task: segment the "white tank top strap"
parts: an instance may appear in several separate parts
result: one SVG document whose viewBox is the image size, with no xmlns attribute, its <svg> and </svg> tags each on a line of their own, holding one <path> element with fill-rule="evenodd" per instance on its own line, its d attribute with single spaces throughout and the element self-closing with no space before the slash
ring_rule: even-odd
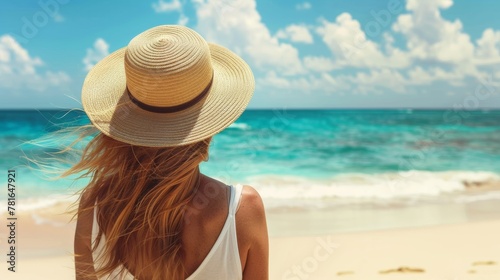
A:
<svg viewBox="0 0 500 280">
<path fill-rule="evenodd" d="M 242 185 L 232 185 L 230 188 L 230 199 L 227 220 L 217 240 L 211 250 L 196 271 L 186 279 L 189 280 L 204 280 L 208 279 L 227 280 L 242 280 L 242 268 L 239 253 L 236 230 L 236 222 L 235 215 L 238 209 L 243 187 Z"/>
<path fill-rule="evenodd" d="M 230 194 L 232 195 L 230 207 L 229 212 L 230 215 L 234 216 L 238 210 L 241 198 L 243 187 L 241 184 L 237 184 L 232 187 L 234 191 Z"/>
</svg>

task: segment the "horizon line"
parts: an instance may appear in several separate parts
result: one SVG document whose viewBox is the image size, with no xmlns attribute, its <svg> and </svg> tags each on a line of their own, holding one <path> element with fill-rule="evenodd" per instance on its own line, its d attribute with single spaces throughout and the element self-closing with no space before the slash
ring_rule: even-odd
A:
<svg viewBox="0 0 500 280">
<path fill-rule="evenodd" d="M 451 107 L 304 107 L 306 108 L 296 107 L 289 108 L 281 107 L 265 107 L 263 108 L 246 108 L 245 111 L 272 110 L 336 110 L 449 110 L 449 109 L 457 111 L 471 111 L 494 110 L 500 110 L 500 107 L 485 107 L 477 108 L 470 110 L 463 108 L 459 109 Z M 83 111 L 83 108 L 0 108 L 0 111 L 37 111 L 66 111 L 68 110 Z"/>
</svg>

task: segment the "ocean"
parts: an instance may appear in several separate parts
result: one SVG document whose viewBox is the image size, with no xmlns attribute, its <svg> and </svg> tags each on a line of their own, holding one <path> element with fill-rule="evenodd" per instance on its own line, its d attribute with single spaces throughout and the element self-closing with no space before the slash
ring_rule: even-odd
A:
<svg viewBox="0 0 500 280">
<path fill-rule="evenodd" d="M 201 165 L 202 172 L 230 184 L 249 184 L 258 189 L 268 208 L 299 207 L 327 207 L 339 204 L 388 201 L 406 201 L 412 204 L 416 201 L 451 197 L 459 203 L 480 199 L 500 199 L 500 193 L 490 192 L 487 197 L 473 198 L 459 195 L 467 189 L 491 185 L 500 182 L 500 110 L 464 111 L 436 110 L 248 110 L 231 126 L 213 138 L 209 160 Z M 7 170 L 15 168 L 17 175 L 17 194 L 20 209 L 33 209 L 50 205 L 65 199 L 85 185 L 86 181 L 60 180 L 49 180 L 47 175 L 27 165 L 24 155 L 41 156 L 62 148 L 57 138 L 38 146 L 27 141 L 41 138 L 65 125 L 81 125 L 90 123 L 85 114 L 78 110 L 0 110 L 0 169 L 4 174 L 2 184 L 7 185 Z M 0 195 L 2 202 L 6 199 L 7 191 L 2 191 Z"/>
</svg>

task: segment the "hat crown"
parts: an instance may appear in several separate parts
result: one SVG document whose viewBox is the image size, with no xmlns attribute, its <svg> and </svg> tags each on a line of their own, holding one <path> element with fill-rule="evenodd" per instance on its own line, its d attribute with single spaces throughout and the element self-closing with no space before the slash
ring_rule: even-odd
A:
<svg viewBox="0 0 500 280">
<path fill-rule="evenodd" d="M 203 92 L 211 83 L 213 72 L 209 47 L 207 43 L 199 34 L 188 28 L 181 26 L 159 26 L 145 31 L 132 39 L 126 48 L 124 64 L 125 62 L 126 85 L 131 95 L 140 102 L 151 106 L 168 107 L 181 105 L 193 100 Z"/>
</svg>

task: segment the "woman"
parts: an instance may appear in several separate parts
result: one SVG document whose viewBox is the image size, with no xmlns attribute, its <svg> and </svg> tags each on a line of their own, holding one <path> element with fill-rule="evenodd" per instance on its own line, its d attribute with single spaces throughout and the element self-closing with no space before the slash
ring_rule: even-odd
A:
<svg viewBox="0 0 500 280">
<path fill-rule="evenodd" d="M 91 178 L 90 183 L 81 193 L 75 239 L 76 279 L 268 279 L 268 237 L 263 203 L 257 192 L 250 186 L 230 186 L 200 173 L 198 167 L 201 162 L 208 159 L 209 144 L 212 137 L 235 121 L 245 109 L 253 93 L 254 79 L 249 67 L 241 58 L 223 47 L 207 43 L 199 34 L 188 28 L 180 26 L 159 26 L 145 31 L 131 40 L 128 46 L 111 54 L 98 63 L 87 75 L 82 90 L 82 104 L 97 133 L 85 148 L 80 162 L 71 168 L 65 175 L 83 172 Z"/>
</svg>

